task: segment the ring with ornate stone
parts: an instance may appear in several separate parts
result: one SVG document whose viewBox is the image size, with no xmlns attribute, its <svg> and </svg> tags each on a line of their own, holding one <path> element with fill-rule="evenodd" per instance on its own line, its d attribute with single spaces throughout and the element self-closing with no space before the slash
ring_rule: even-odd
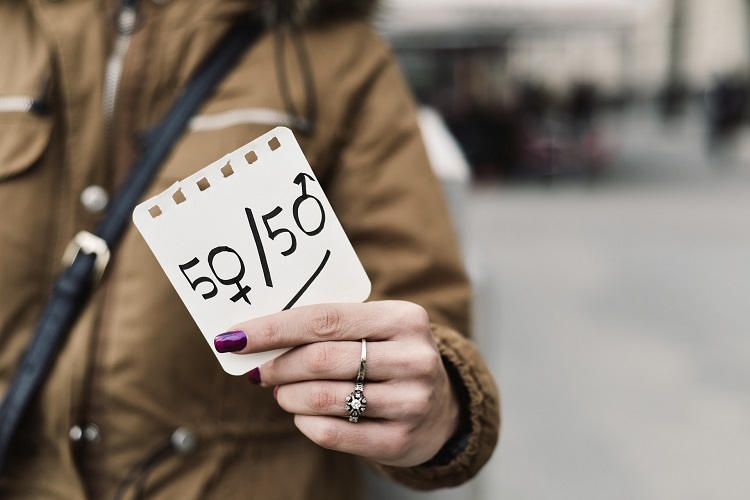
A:
<svg viewBox="0 0 750 500">
<path fill-rule="evenodd" d="M 361 413 L 365 411 L 367 401 L 363 391 L 366 366 L 366 343 L 365 339 L 362 339 L 362 344 L 360 364 L 355 384 L 355 388 L 353 392 L 346 397 L 346 403 L 345 408 L 349 413 L 349 421 L 356 423 Z"/>
</svg>

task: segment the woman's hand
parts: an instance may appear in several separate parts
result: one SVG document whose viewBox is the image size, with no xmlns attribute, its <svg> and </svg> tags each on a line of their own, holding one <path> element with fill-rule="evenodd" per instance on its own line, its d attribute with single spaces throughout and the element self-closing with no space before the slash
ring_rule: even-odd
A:
<svg viewBox="0 0 750 500">
<path fill-rule="evenodd" d="M 249 376 L 264 386 L 276 386 L 275 394 L 280 407 L 295 415 L 295 425 L 310 439 L 323 447 L 374 459 L 384 464 L 398 466 L 414 466 L 431 459 L 456 431 L 459 418 L 458 402 L 431 333 L 429 318 L 423 307 L 407 302 L 383 301 L 360 304 L 330 304 L 301 307 L 239 324 L 234 332 L 217 336 L 215 342 L 217 350 L 247 354 L 288 347 L 293 349 L 254 370 Z M 357 423 L 350 422 L 345 407 L 347 396 L 353 392 L 359 366 L 363 338 L 367 341 L 366 374 L 364 388 L 367 404 Z M 246 343 L 243 347 L 242 331 L 246 336 Z"/>
</svg>

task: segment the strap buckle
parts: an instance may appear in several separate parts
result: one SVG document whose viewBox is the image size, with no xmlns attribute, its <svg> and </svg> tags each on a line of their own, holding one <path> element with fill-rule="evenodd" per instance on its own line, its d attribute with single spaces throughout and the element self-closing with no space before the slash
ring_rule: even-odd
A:
<svg viewBox="0 0 750 500">
<path fill-rule="evenodd" d="M 95 259 L 91 277 L 94 284 L 100 281 L 110 259 L 110 252 L 107 242 L 101 238 L 87 231 L 79 231 L 69 243 L 63 255 L 63 265 L 70 266 L 80 251 L 86 254 L 95 254 Z"/>
</svg>

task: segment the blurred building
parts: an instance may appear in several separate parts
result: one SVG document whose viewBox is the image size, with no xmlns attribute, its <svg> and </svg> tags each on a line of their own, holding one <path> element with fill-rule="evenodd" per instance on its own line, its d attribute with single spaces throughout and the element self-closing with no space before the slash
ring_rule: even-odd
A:
<svg viewBox="0 0 750 500">
<path fill-rule="evenodd" d="M 397 50 L 405 53 L 429 49 L 455 50 L 463 55 L 479 59 L 477 71 L 487 73 L 483 87 L 475 90 L 502 93 L 508 82 L 514 80 L 533 80 L 562 93 L 581 80 L 594 83 L 608 94 L 617 93 L 625 85 L 642 94 L 655 94 L 661 90 L 668 75 L 671 53 L 671 33 L 675 8 L 683 11 L 678 65 L 690 88 L 703 88 L 717 75 L 746 71 L 750 58 L 749 1 L 743 0 L 550 0 L 392 0 L 383 17 L 382 28 Z M 466 59 L 463 66 L 476 64 Z M 445 75 L 425 74 L 423 78 Z M 480 52 L 492 52 L 481 58 Z"/>
<path fill-rule="evenodd" d="M 723 89 L 727 80 L 744 88 L 750 54 L 750 0 L 512 0 L 393 0 L 383 17 L 382 29 L 396 50 L 415 94 L 423 104 L 439 109 L 476 168 L 494 170 L 505 175 L 529 171 L 545 173 L 574 169 L 590 171 L 602 166 L 597 135 L 580 135 L 597 130 L 590 128 L 601 105 L 620 104 L 633 98 L 644 100 L 660 97 L 671 106 L 678 99 L 702 96 L 712 86 Z"/>
</svg>

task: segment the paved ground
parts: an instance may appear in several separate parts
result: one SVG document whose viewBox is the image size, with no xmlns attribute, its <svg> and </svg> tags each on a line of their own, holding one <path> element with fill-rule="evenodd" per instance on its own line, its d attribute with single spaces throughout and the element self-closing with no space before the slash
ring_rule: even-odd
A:
<svg viewBox="0 0 750 500">
<path fill-rule="evenodd" d="M 471 492 L 481 499 L 750 499 L 750 167 L 740 161 L 712 162 L 702 151 L 702 132 L 696 119 L 669 131 L 647 116 L 632 116 L 612 125 L 619 130 L 620 156 L 607 175 L 594 185 L 566 180 L 552 185 L 487 186 L 474 189 L 467 213 L 470 254 L 481 258 L 484 293 L 484 323 L 492 325 L 479 340 L 502 386 L 504 426 L 500 449 Z"/>
<path fill-rule="evenodd" d="M 595 185 L 570 179 L 547 186 L 540 184 L 478 186 L 470 193 L 464 230 L 472 263 L 479 291 L 480 344 L 502 388 L 504 420 L 500 448 L 476 481 L 459 489 L 425 495 L 393 490 L 370 490 L 370 498 L 492 500 L 656 500 L 749 499 L 750 490 L 750 160 L 715 160 L 705 157 L 700 121 L 696 117 L 668 130 L 648 115 L 636 114 L 608 123 L 618 138 L 619 152 L 616 162 Z"/>
</svg>

